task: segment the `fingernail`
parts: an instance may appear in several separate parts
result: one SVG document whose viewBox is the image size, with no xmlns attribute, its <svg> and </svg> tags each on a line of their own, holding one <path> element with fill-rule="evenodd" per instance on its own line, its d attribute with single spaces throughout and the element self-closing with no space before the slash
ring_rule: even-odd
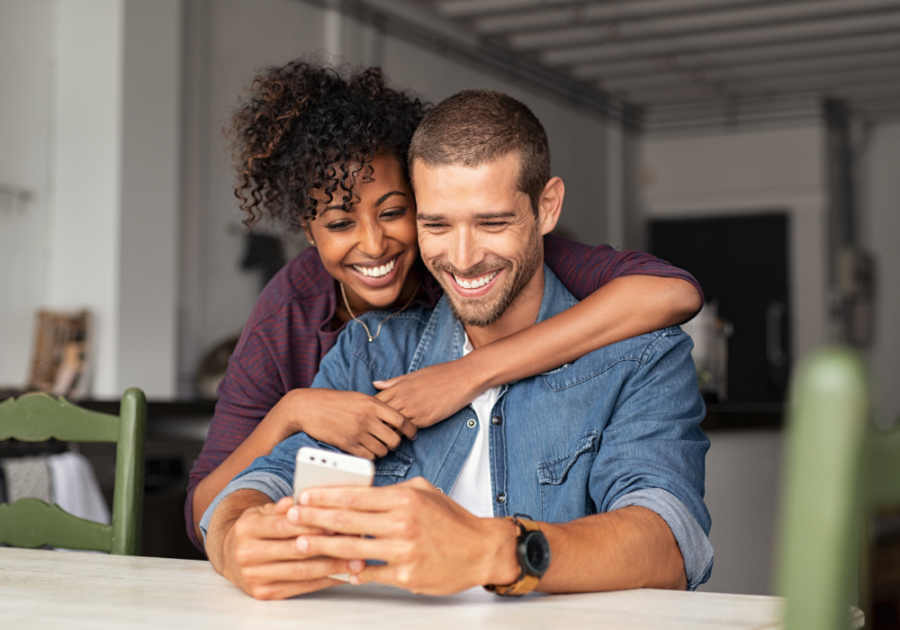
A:
<svg viewBox="0 0 900 630">
<path fill-rule="evenodd" d="M 299 503 L 303 505 L 308 505 L 309 503 L 309 494 L 305 492 L 300 495 Z"/>
<path fill-rule="evenodd" d="M 296 545 L 299 551 L 304 552 L 308 551 L 309 547 L 309 542 L 307 538 L 303 537 L 297 537 Z"/>
<path fill-rule="evenodd" d="M 377 380 L 379 381 L 373 381 L 373 384 L 376 385 L 384 383 L 386 381 Z"/>
<path fill-rule="evenodd" d="M 354 572 L 358 572 L 362 571 L 365 567 L 365 561 L 359 560 L 351 560 L 349 565 L 350 570 Z"/>
<path fill-rule="evenodd" d="M 293 507 L 288 510 L 287 515 L 288 520 L 293 523 L 299 523 L 300 519 L 300 509 L 296 507 Z"/>
<path fill-rule="evenodd" d="M 361 583 L 359 577 L 355 574 L 351 574 L 349 577 L 349 582 L 353 585 L 360 585 Z"/>
</svg>

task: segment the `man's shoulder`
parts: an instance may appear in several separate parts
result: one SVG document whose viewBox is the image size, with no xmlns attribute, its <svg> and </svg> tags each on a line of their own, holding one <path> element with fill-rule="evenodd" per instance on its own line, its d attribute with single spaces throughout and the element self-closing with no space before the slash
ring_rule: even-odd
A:
<svg viewBox="0 0 900 630">
<path fill-rule="evenodd" d="M 336 352 L 341 355 L 341 360 L 355 365 L 353 380 L 358 382 L 347 384 L 355 390 L 372 380 L 384 380 L 406 373 L 432 317 L 434 310 L 417 304 L 401 312 L 381 311 L 370 311 L 349 322 L 339 339 L 338 343 L 329 355 Z"/>
</svg>

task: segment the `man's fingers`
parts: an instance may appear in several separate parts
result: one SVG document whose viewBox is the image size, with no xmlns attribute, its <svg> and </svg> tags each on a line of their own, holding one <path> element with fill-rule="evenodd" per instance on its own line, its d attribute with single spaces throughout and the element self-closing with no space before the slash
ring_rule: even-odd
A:
<svg viewBox="0 0 900 630">
<path fill-rule="evenodd" d="M 387 487 L 325 487 L 306 490 L 300 494 L 300 503 L 305 506 L 327 508 L 341 508 L 360 511 L 375 512 L 385 512 L 401 507 L 408 507 L 414 509 L 422 505 L 424 497 L 419 495 L 419 490 L 433 490 L 433 486 L 421 477 Z"/>
<path fill-rule="evenodd" d="M 345 583 L 341 581 L 329 578 L 323 578 L 319 579 L 302 582 L 291 581 L 261 584 L 262 585 L 245 587 L 245 591 L 256 599 L 265 600 L 280 600 L 317 591 L 326 588 L 340 585 Z"/>
<path fill-rule="evenodd" d="M 239 519 L 235 522 L 236 533 L 252 539 L 290 539 L 305 534 L 320 534 L 321 530 L 317 528 L 311 528 L 307 526 L 291 522 L 287 519 L 286 514 L 255 514 Z"/>
<path fill-rule="evenodd" d="M 300 550 L 312 557 L 321 556 L 348 561 L 363 558 L 376 560 L 391 561 L 397 554 L 395 547 L 399 544 L 394 541 L 372 539 L 355 536 L 348 536 L 337 535 L 333 536 L 302 536 L 297 539 L 297 545 Z"/>
<path fill-rule="evenodd" d="M 398 521 L 385 514 L 336 509 L 304 507 L 293 508 L 292 517 L 296 515 L 297 522 L 322 531 L 328 531 L 344 535 L 368 535 L 378 537 L 391 537 L 399 534 L 398 527 Z"/>
<path fill-rule="evenodd" d="M 244 569 L 243 576 L 245 580 L 252 583 L 295 582 L 302 582 L 322 579 L 335 574 L 346 573 L 350 571 L 350 560 L 322 557 L 317 557 L 300 560 L 288 560 L 268 563 Z"/>
</svg>

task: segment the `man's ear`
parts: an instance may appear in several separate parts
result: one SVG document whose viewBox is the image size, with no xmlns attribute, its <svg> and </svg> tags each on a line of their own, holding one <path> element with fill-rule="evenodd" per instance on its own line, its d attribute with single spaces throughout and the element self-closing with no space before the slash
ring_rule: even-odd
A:
<svg viewBox="0 0 900 630">
<path fill-rule="evenodd" d="M 540 196 L 538 203 L 538 220 L 540 224 L 541 235 L 545 235 L 551 232 L 555 228 L 559 218 L 563 203 L 565 189 L 563 181 L 560 177 L 553 177 L 546 184 Z"/>
</svg>

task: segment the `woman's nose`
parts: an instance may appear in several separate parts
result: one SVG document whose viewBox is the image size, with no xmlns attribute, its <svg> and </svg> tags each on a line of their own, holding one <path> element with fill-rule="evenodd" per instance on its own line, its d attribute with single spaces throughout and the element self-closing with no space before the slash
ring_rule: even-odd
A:
<svg viewBox="0 0 900 630">
<path fill-rule="evenodd" d="M 362 227 L 362 232 L 359 245 L 358 246 L 361 252 L 374 259 L 380 258 L 386 253 L 387 243 L 384 232 L 380 225 L 376 222 L 366 222 Z"/>
</svg>

